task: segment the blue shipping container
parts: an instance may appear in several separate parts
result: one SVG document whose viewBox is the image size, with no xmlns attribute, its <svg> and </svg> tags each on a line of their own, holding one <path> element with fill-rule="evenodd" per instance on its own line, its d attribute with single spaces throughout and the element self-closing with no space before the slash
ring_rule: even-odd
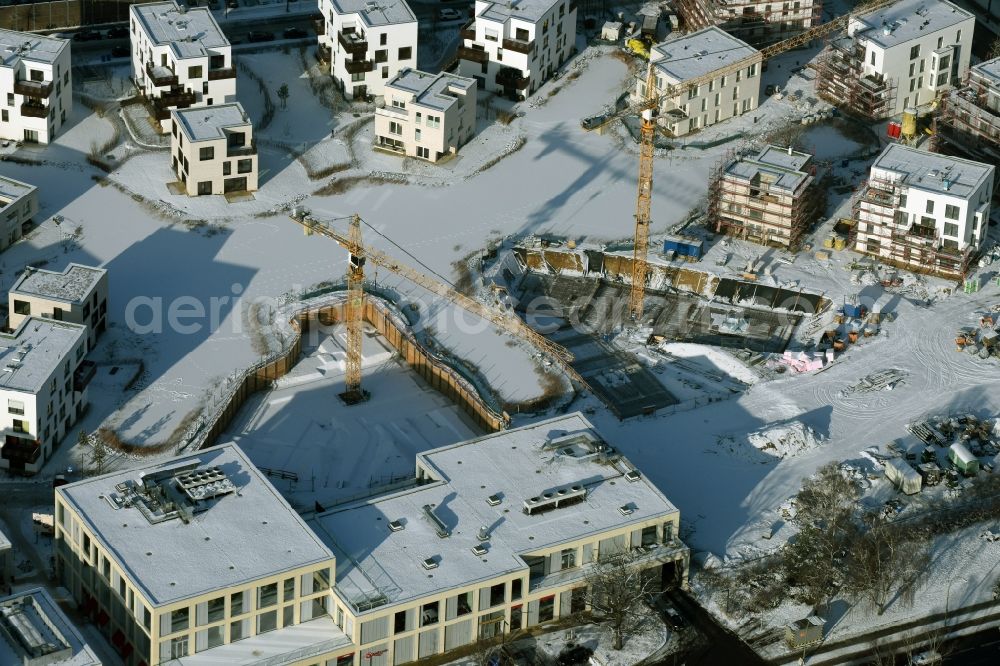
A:
<svg viewBox="0 0 1000 666">
<path fill-rule="evenodd" d="M 668 236 L 664 242 L 664 253 L 671 251 L 680 256 L 689 256 L 697 258 L 701 258 L 702 254 L 703 242 L 699 240 L 681 238 L 674 236 Z"/>
</svg>

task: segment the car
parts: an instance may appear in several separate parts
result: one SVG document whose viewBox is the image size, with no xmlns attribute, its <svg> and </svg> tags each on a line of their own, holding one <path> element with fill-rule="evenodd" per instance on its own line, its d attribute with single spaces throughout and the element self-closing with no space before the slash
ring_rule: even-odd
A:
<svg viewBox="0 0 1000 666">
<path fill-rule="evenodd" d="M 99 32 L 88 30 L 82 30 L 75 33 L 72 40 L 81 42 L 86 41 L 92 41 L 101 39 L 101 35 Z"/>
<path fill-rule="evenodd" d="M 286 39 L 302 38 L 307 36 L 308 33 L 303 29 L 296 27 L 289 27 L 283 31 L 283 37 Z"/>
<path fill-rule="evenodd" d="M 247 42 L 269 42 L 274 40 L 275 38 L 273 33 L 264 31 L 251 31 L 247 33 Z"/>
<path fill-rule="evenodd" d="M 609 114 L 601 114 L 585 118 L 581 122 L 582 128 L 589 131 L 599 127 L 605 123 L 609 119 Z"/>
<path fill-rule="evenodd" d="M 447 21 L 454 20 L 458 20 L 462 17 L 461 13 L 456 10 L 452 8 L 444 8 L 438 11 L 438 15 L 439 19 Z"/>
<path fill-rule="evenodd" d="M 52 485 L 54 488 L 69 484 L 69 482 L 64 474 L 56 474 L 53 479 Z"/>
<path fill-rule="evenodd" d="M 671 606 L 668 606 L 663 609 L 663 617 L 666 624 L 673 630 L 678 630 L 688 625 L 687 620 L 675 609 Z"/>
<path fill-rule="evenodd" d="M 127 26 L 117 26 L 108 30 L 106 34 L 106 39 L 120 39 L 129 37 L 129 32 Z"/>
<path fill-rule="evenodd" d="M 119 45 L 112 48 L 111 52 L 111 56 L 115 58 L 126 57 L 130 56 L 130 47 L 122 45 Z"/>
</svg>

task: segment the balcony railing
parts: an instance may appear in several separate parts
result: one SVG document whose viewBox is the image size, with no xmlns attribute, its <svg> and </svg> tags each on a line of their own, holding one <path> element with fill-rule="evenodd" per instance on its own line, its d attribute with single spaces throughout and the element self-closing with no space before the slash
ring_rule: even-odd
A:
<svg viewBox="0 0 1000 666">
<path fill-rule="evenodd" d="M 530 54 L 533 50 L 534 42 L 516 39 L 506 38 L 502 40 L 502 48 L 523 54 Z"/>
<path fill-rule="evenodd" d="M 474 41 L 476 37 L 475 25 L 475 21 L 473 20 L 466 25 L 460 29 L 459 33 L 461 39 L 466 40 L 470 40 Z"/>
<path fill-rule="evenodd" d="M 248 156 L 257 154 L 257 149 L 255 139 L 250 141 L 250 145 L 234 146 L 227 146 L 227 157 L 235 157 Z"/>
<path fill-rule="evenodd" d="M 21 114 L 23 117 L 42 118 L 48 118 L 49 108 L 40 104 L 35 104 L 26 102 L 21 105 Z"/>
<path fill-rule="evenodd" d="M 484 50 L 471 48 L 470 47 L 460 46 L 457 50 L 457 55 L 459 59 L 482 63 L 488 62 L 488 55 Z"/>
<path fill-rule="evenodd" d="M 164 67 L 154 67 L 151 61 L 146 63 L 146 71 L 147 75 L 154 85 L 158 87 L 167 86 L 175 86 L 178 82 L 177 76 L 172 74 L 164 74 L 170 71 Z"/>
<path fill-rule="evenodd" d="M 82 392 L 96 375 L 96 365 L 93 361 L 83 360 L 75 371 L 73 379 L 74 391 L 78 392 Z"/>
<path fill-rule="evenodd" d="M 506 67 L 499 70 L 495 77 L 495 82 L 499 85 L 506 87 L 511 87 L 519 90 L 526 89 L 529 84 L 529 79 L 521 75 L 520 70 Z"/>
<path fill-rule="evenodd" d="M 48 82 L 24 80 L 19 80 L 14 83 L 14 90 L 15 94 L 44 99 L 50 97 L 52 90 L 52 82 Z"/>
<path fill-rule="evenodd" d="M 354 54 L 363 54 L 367 52 L 368 48 L 368 44 L 364 37 L 355 32 L 347 32 L 340 30 L 337 35 L 339 44 L 349 53 Z"/>
<path fill-rule="evenodd" d="M 186 108 L 195 103 L 196 97 L 194 93 L 182 91 L 171 91 L 153 99 L 154 117 L 158 120 L 164 120 L 169 118 L 171 108 Z"/>
<path fill-rule="evenodd" d="M 5 441 L 0 456 L 12 462 L 20 462 L 24 464 L 31 464 L 36 462 L 40 456 L 42 448 L 40 440 L 36 440 L 29 434 L 25 433 L 13 432 L 5 430 L 3 434 Z"/>
<path fill-rule="evenodd" d="M 374 70 L 374 63 L 369 60 L 355 61 L 357 60 L 347 60 L 345 63 L 345 68 L 348 73 L 353 74 L 366 73 Z"/>
<path fill-rule="evenodd" d="M 926 239 L 931 239 L 935 238 L 937 233 L 935 227 L 927 225 L 913 224 L 910 228 L 908 232 L 911 235 Z"/>
<path fill-rule="evenodd" d="M 654 544 L 633 549 L 636 564 L 644 568 L 677 560 L 684 557 L 688 549 L 682 542 L 677 540 L 661 544 Z M 592 574 L 595 567 L 593 563 L 587 563 L 580 566 L 549 573 L 541 576 L 533 576 L 529 578 L 529 590 L 533 592 L 539 589 L 556 586 L 560 587 L 578 581 L 582 581 Z"/>
<path fill-rule="evenodd" d="M 213 69 L 208 71 L 208 81 L 236 78 L 237 74 L 235 68 L 227 68 Z"/>
</svg>

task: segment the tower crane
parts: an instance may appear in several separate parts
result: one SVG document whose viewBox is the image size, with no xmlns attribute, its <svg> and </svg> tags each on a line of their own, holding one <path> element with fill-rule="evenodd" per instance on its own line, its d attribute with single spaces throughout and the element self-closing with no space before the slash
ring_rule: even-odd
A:
<svg viewBox="0 0 1000 666">
<path fill-rule="evenodd" d="M 656 120 L 661 99 L 670 99 L 725 75 L 736 72 L 847 27 L 852 17 L 873 12 L 894 5 L 899 0 L 873 0 L 858 6 L 851 12 L 767 47 L 751 55 L 702 75 L 666 87 L 661 94 L 656 88 L 655 63 L 651 60 L 647 69 L 644 99 L 617 113 L 611 114 L 589 129 L 598 129 L 622 117 L 638 115 L 641 119 L 638 188 L 635 222 L 632 279 L 629 306 L 630 316 L 637 324 L 642 315 L 648 270 L 648 252 Z"/>
<path fill-rule="evenodd" d="M 362 219 L 356 214 L 351 217 L 347 234 L 334 228 L 330 221 L 319 220 L 307 214 L 295 214 L 291 218 L 303 227 L 307 234 L 319 234 L 335 241 L 350 252 L 347 273 L 348 292 L 344 318 L 347 334 L 345 393 L 340 397 L 349 405 L 365 400 L 368 394 L 361 389 L 362 330 L 364 295 L 363 289 L 364 267 L 368 261 L 386 269 L 478 316 L 514 337 L 527 341 L 547 354 L 579 385 L 586 386 L 586 381 L 569 365 L 574 356 L 565 348 L 533 330 L 516 315 L 492 309 L 481 303 L 371 247 L 363 245 L 361 230 Z"/>
</svg>

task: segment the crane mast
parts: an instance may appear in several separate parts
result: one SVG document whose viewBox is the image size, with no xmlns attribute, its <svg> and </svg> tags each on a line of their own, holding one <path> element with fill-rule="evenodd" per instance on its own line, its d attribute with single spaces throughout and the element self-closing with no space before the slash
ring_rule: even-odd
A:
<svg viewBox="0 0 1000 666">
<path fill-rule="evenodd" d="M 360 217 L 356 214 L 351 217 L 348 241 L 346 245 L 349 253 L 349 260 L 347 272 L 347 300 L 345 306 L 345 319 L 347 339 L 345 391 L 340 397 L 348 404 L 354 404 L 365 400 L 368 396 L 361 387 L 362 337 L 364 292 L 363 288 L 365 256 L 361 240 Z"/>
<path fill-rule="evenodd" d="M 636 207 L 634 245 L 632 269 L 632 281 L 630 297 L 630 315 L 637 324 L 643 313 L 647 267 L 653 174 L 656 121 L 655 120 L 658 103 L 655 87 L 655 71 L 651 62 L 647 70 L 645 105 L 641 115 L 640 153 L 637 203 Z"/>
</svg>

